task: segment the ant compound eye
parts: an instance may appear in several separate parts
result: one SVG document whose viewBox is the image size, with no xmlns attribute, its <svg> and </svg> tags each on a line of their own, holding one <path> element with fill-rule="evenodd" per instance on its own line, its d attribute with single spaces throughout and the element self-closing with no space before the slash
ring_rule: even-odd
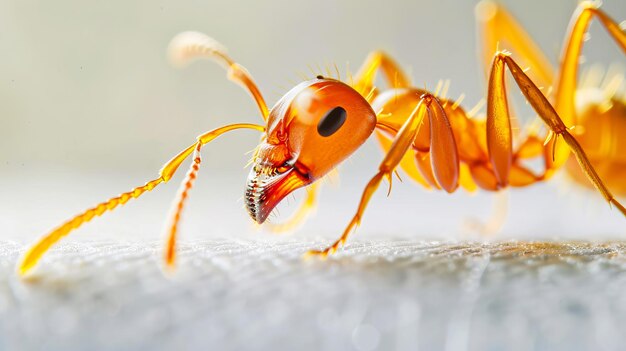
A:
<svg viewBox="0 0 626 351">
<path fill-rule="evenodd" d="M 317 126 L 317 130 L 319 134 L 323 137 L 328 137 L 335 133 L 345 122 L 347 115 L 346 110 L 339 106 L 328 111 L 325 116 L 321 118 Z"/>
</svg>

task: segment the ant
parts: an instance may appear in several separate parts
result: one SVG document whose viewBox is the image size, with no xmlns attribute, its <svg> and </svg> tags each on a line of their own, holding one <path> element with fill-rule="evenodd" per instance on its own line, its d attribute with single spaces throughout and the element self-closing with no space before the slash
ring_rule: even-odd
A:
<svg viewBox="0 0 626 351">
<path fill-rule="evenodd" d="M 245 88 L 255 100 L 265 125 L 242 123 L 226 125 L 198 136 L 197 140 L 164 165 L 157 178 L 86 210 L 61 225 L 40 240 L 25 253 L 18 267 L 19 275 L 26 274 L 52 245 L 81 225 L 169 181 L 185 159 L 192 155 L 192 163 L 175 200 L 167 230 L 165 261 L 168 267 L 174 266 L 177 228 L 185 202 L 196 178 L 202 161 L 200 154 L 202 147 L 221 135 L 234 130 L 251 129 L 263 133 L 260 145 L 256 148 L 245 190 L 245 205 L 252 219 L 261 225 L 279 202 L 296 189 L 309 186 L 330 172 L 375 134 L 386 153 L 376 172 L 364 189 L 356 213 L 338 239 L 324 250 L 312 250 L 307 254 L 325 256 L 336 251 L 359 223 L 371 197 L 385 178 L 391 184 L 392 176 L 398 166 L 419 184 L 451 193 L 462 187 L 470 191 L 479 188 L 494 192 L 510 187 L 523 187 L 547 180 L 570 159 L 575 159 L 579 167 L 567 169 L 585 176 L 607 201 L 626 216 L 626 209 L 607 188 L 605 181 L 622 195 L 626 194 L 626 144 L 623 137 L 626 133 L 626 100 L 576 88 L 578 65 L 586 31 L 592 19 L 596 17 L 622 50 L 626 51 L 626 35 L 618 24 L 592 2 L 582 2 L 573 14 L 557 73 L 529 36 L 505 9 L 494 3 L 484 0 L 477 8 L 478 20 L 484 31 L 483 56 L 489 75 L 485 119 L 471 118 L 458 101 L 452 101 L 427 90 L 413 87 L 409 78 L 391 57 L 380 51 L 372 52 L 350 83 L 322 76 L 302 82 L 289 90 L 270 110 L 249 72 L 230 57 L 218 42 L 198 32 L 182 32 L 170 43 L 170 53 L 175 62 L 183 64 L 197 58 L 211 58 L 224 65 L 230 79 Z M 514 147 L 505 80 L 506 70 L 548 129 L 548 136 L 530 133 Z M 508 43 L 533 70 L 528 76 L 508 51 L 497 50 L 500 41 Z M 524 166 L 524 160 L 543 157 L 544 169 L 539 175 Z M 294 219 L 298 222 L 312 206 L 315 194 L 313 189 Z M 388 89 L 380 89 L 373 84 L 380 71 L 388 84 Z M 544 94 L 537 85 L 554 86 L 554 94 Z M 583 130 L 577 138 L 570 132 L 573 126 Z M 614 147 L 608 149 L 600 145 L 607 142 Z M 576 109 L 575 102 L 583 102 L 582 108 Z"/>
</svg>

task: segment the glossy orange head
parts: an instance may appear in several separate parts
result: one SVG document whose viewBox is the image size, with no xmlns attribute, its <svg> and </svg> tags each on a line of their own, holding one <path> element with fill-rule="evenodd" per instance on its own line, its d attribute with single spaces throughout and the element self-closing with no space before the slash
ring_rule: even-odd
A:
<svg viewBox="0 0 626 351">
<path fill-rule="evenodd" d="M 373 132 L 376 122 L 376 116 L 369 103 L 354 89 L 340 81 L 318 77 L 318 79 L 303 82 L 293 88 L 277 102 L 270 112 L 266 134 L 258 148 L 253 167 L 249 175 L 245 193 L 246 206 L 251 217 L 258 223 L 263 223 L 275 206 L 286 196 L 298 188 L 309 185 L 325 175 L 355 151 Z"/>
</svg>

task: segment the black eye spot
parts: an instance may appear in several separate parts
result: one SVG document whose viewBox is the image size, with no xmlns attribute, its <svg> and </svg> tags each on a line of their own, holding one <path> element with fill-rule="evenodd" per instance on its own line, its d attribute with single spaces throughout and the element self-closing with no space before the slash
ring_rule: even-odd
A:
<svg viewBox="0 0 626 351">
<path fill-rule="evenodd" d="M 317 126 L 317 130 L 319 134 L 323 137 L 328 137 L 335 133 L 345 122 L 347 115 L 346 110 L 339 106 L 328 111 L 325 116 L 321 118 Z"/>
<path fill-rule="evenodd" d="M 317 75 L 317 77 L 315 78 L 322 80 L 320 79 L 324 79 L 325 78 L 321 75 Z"/>
</svg>

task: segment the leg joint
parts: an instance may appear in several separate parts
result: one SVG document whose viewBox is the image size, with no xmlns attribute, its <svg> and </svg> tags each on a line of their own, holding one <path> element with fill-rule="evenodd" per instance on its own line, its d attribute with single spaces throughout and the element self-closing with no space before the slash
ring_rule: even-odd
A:
<svg viewBox="0 0 626 351">
<path fill-rule="evenodd" d="M 511 52 L 510 52 L 506 50 L 499 50 L 494 53 L 494 60 L 499 61 L 505 61 L 511 56 Z"/>
<path fill-rule="evenodd" d="M 420 98 L 427 107 L 429 107 L 433 100 L 437 98 L 436 97 L 430 93 L 428 92 L 421 94 Z"/>
</svg>

